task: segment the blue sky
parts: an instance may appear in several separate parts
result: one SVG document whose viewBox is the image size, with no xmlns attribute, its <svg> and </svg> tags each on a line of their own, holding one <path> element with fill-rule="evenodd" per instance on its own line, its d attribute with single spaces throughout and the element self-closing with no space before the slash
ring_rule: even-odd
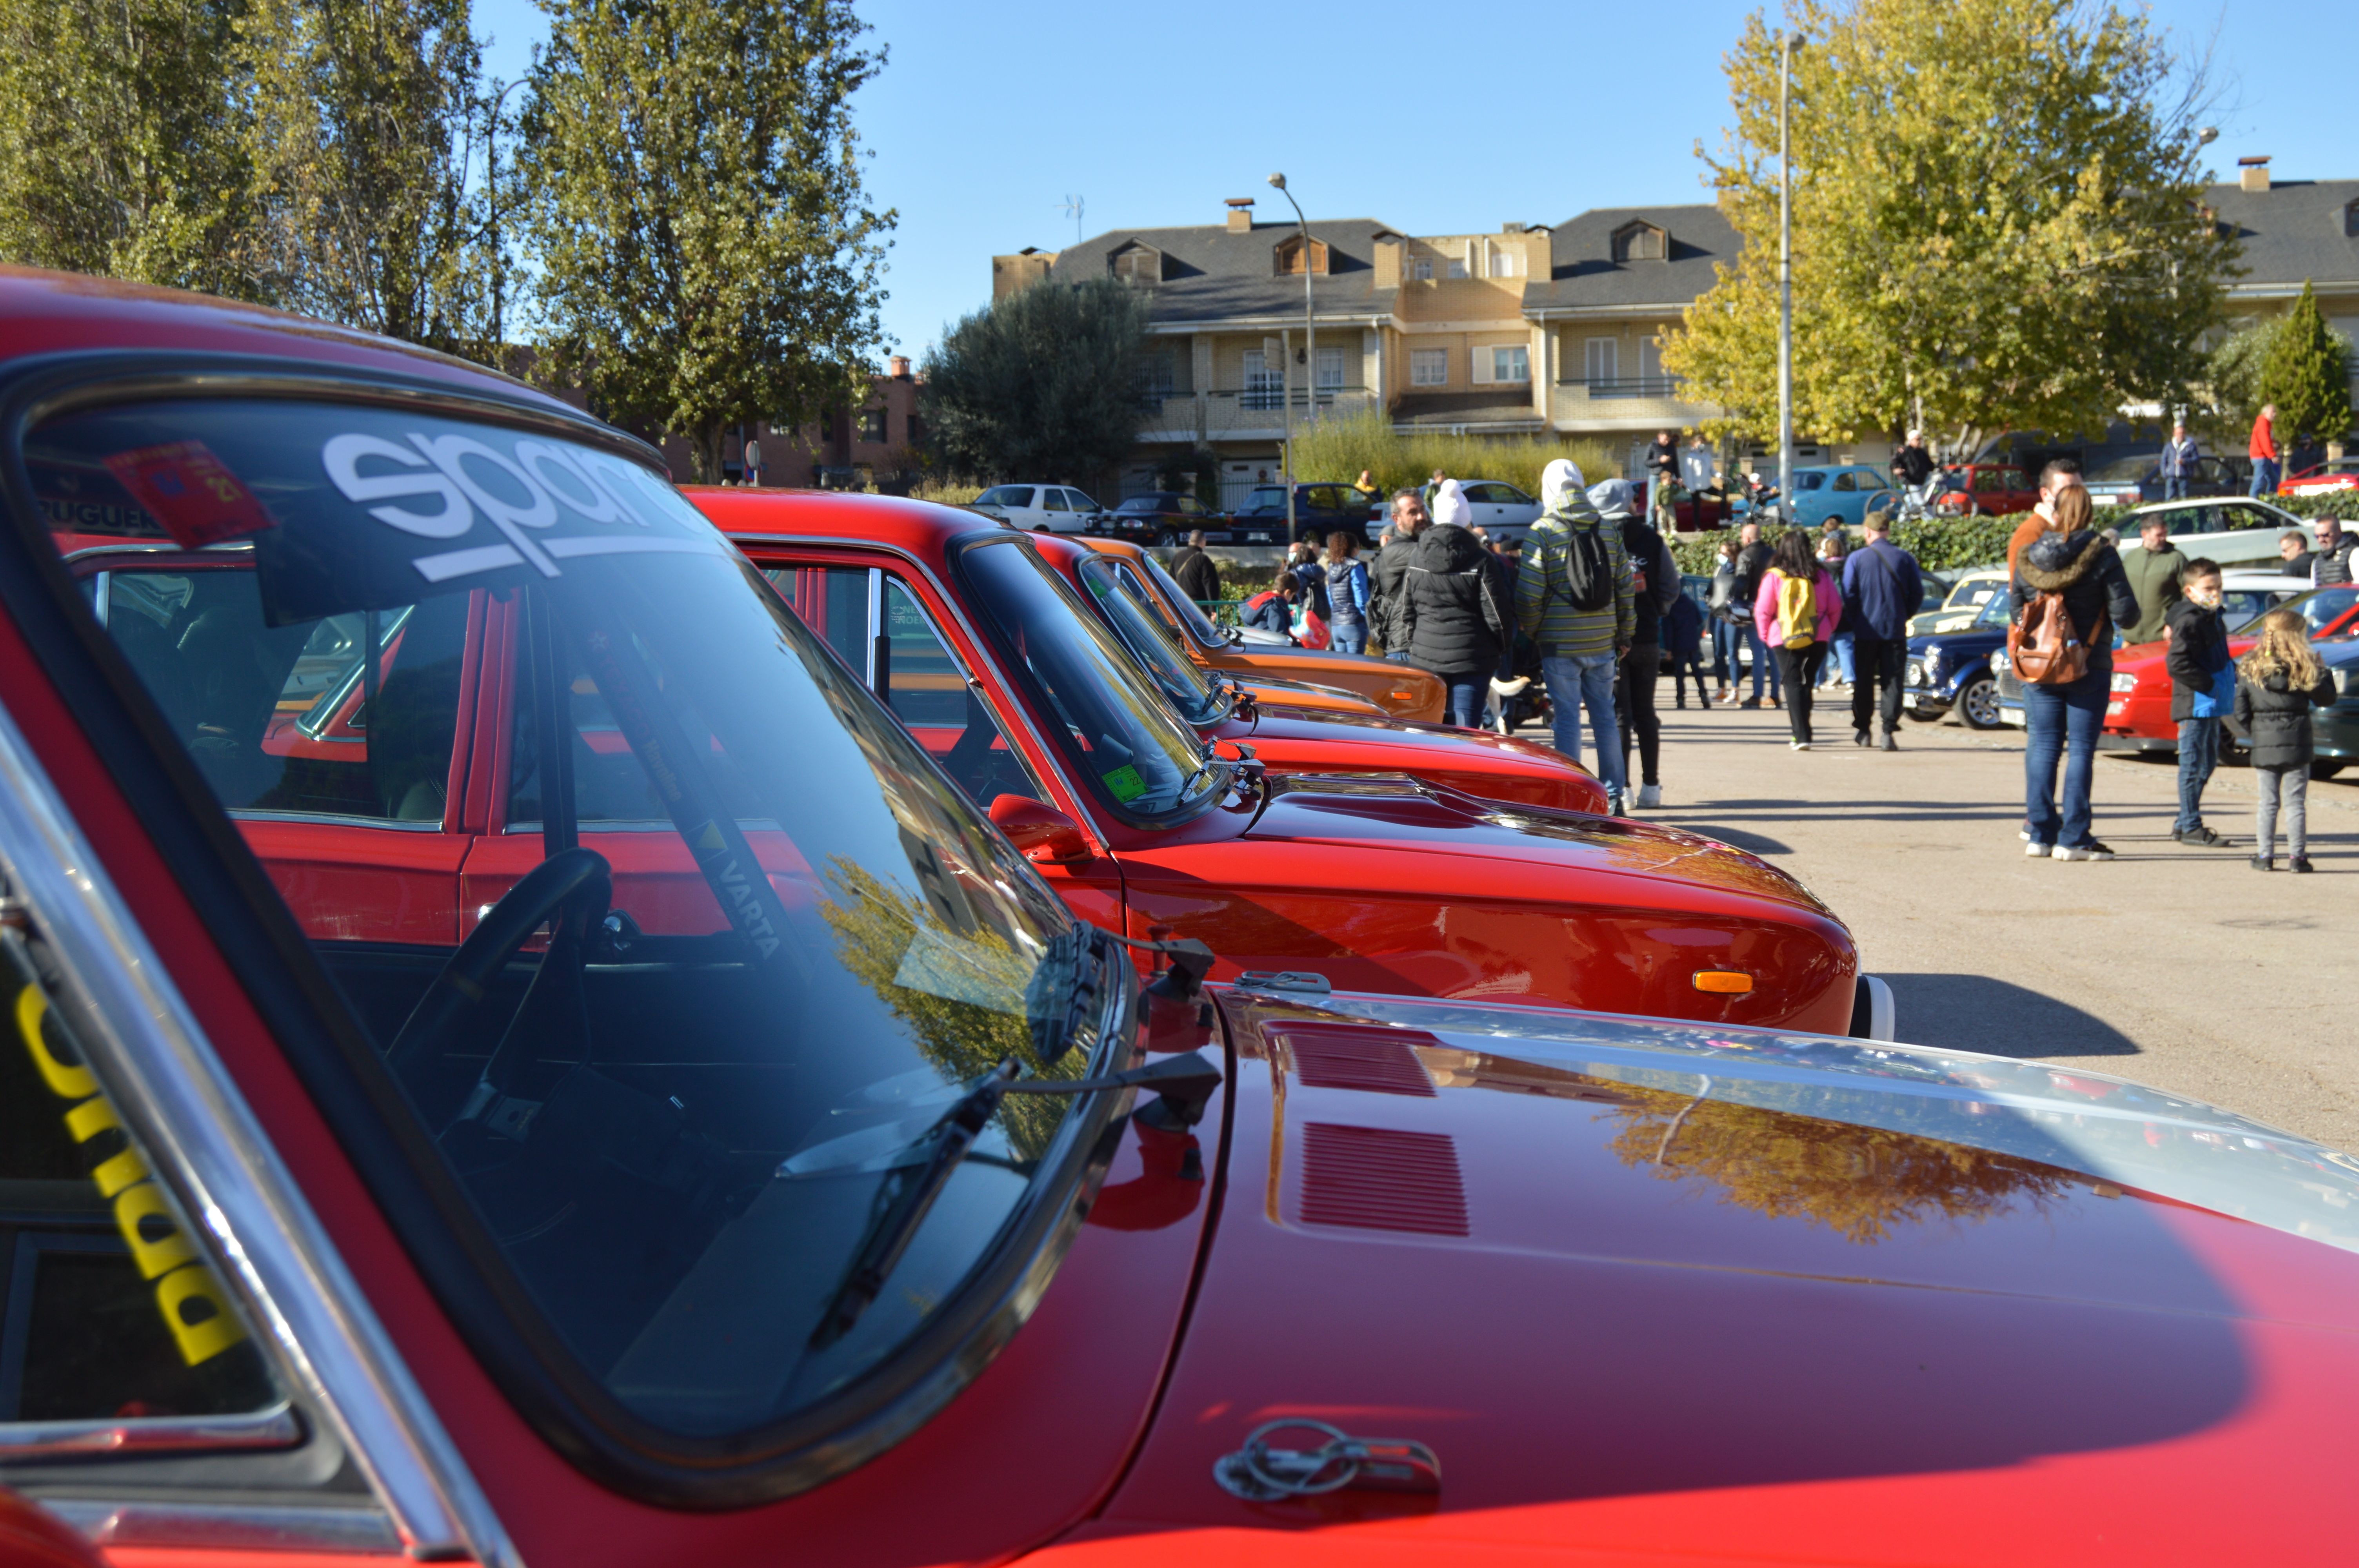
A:
<svg viewBox="0 0 2359 1568">
<path fill-rule="evenodd" d="M 1703 200 L 1695 143 L 1716 146 L 1729 114 L 1720 59 L 1754 5 L 1702 0 L 1670 8 L 1496 0 L 1473 7 L 1429 0 L 1363 0 L 1311 5 L 1221 0 L 1159 7 L 1051 0 L 1001 6 L 948 0 L 864 0 L 857 7 L 891 60 L 856 105 L 874 199 L 900 211 L 887 280 L 886 328 L 899 351 L 919 354 L 951 321 L 987 302 L 991 254 L 1071 243 L 1065 197 L 1085 197 L 1087 232 L 1220 221 L 1223 198 L 1252 195 L 1287 211 L 1264 178 L 1280 168 L 1312 219 L 1366 216 L 1418 232 L 1470 232 L 1510 221 L 1553 223 L 1593 206 Z M 2218 39 L 2214 71 L 2223 93 L 2214 173 L 2231 178 L 2238 155 L 2270 153 L 2278 178 L 2359 177 L 2352 105 L 2307 50 L 2345 51 L 2348 14 L 2320 0 L 2239 0 L 2228 32 L 2217 0 L 2157 0 L 2151 14 L 2185 48 Z M 516 77 L 547 23 L 530 0 L 474 0 L 477 29 L 493 37 L 487 69 Z"/>
</svg>

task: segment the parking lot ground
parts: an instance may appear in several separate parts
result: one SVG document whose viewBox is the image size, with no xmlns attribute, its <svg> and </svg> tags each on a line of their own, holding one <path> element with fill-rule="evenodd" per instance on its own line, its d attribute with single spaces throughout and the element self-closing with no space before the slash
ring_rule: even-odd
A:
<svg viewBox="0 0 2359 1568">
<path fill-rule="evenodd" d="M 2189 1095 L 2347 1150 L 2359 1150 L 2359 1012 L 2350 985 L 2359 957 L 2359 773 L 2310 785 L 2310 876 L 2289 875 L 2281 835 L 2274 875 L 2251 870 L 2254 793 L 2247 771 L 2223 768 L 2206 791 L 2206 820 L 2234 841 L 2230 849 L 2192 849 L 2171 841 L 2176 772 L 2169 763 L 2100 755 L 2094 786 L 2096 832 L 2120 857 L 2112 862 L 2059 862 L 2022 853 L 2022 732 L 1905 721 L 1897 754 L 1854 745 L 1847 691 L 1817 706 L 1813 751 L 1791 752 L 1783 711 L 1673 709 L 1664 683 L 1663 807 L 1640 816 L 1706 833 L 1760 854 L 1806 881 L 1855 932 L 1865 968 L 1893 984 L 1904 1041 L 2102 1069 Z"/>
</svg>

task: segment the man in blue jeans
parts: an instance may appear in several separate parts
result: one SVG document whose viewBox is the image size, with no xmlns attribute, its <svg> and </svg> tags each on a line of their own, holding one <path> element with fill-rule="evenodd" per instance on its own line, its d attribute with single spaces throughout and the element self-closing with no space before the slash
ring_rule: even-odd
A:
<svg viewBox="0 0 2359 1568">
<path fill-rule="evenodd" d="M 1395 622 L 1405 594 L 1404 581 L 1410 559 L 1415 556 L 1417 537 L 1430 523 L 1423 497 L 1416 489 L 1403 489 L 1395 493 L 1392 504 L 1392 523 L 1370 571 L 1371 611 L 1367 631 L 1383 643 L 1387 661 L 1407 664 L 1409 658 L 1407 638 Z"/>
<path fill-rule="evenodd" d="M 1516 586 L 1516 613 L 1518 626 L 1539 645 L 1542 673 L 1553 708 L 1554 740 L 1559 750 L 1576 762 L 1582 757 L 1582 711 L 1587 708 L 1597 752 L 1596 773 L 1606 784 L 1611 815 L 1622 814 L 1626 784 L 1614 701 L 1617 664 L 1635 640 L 1636 618 L 1631 574 L 1620 529 L 1606 527 L 1584 493 L 1582 476 L 1572 461 L 1558 458 L 1542 473 L 1543 516 L 1533 525 L 1525 542 Z M 1591 597 L 1585 604 L 1575 597 L 1576 578 L 1587 580 Z M 1574 570 L 1577 551 L 1582 568 Z"/>
</svg>

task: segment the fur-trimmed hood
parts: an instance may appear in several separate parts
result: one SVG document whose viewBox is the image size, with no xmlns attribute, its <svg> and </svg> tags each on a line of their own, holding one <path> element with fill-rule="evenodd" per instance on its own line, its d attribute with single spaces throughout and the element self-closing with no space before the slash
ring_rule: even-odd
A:
<svg viewBox="0 0 2359 1568">
<path fill-rule="evenodd" d="M 2018 575 L 2026 586 L 2037 591 L 2060 591 L 2083 580 L 2111 549 L 2098 532 L 2084 528 L 2070 534 L 2044 533 L 2025 547 L 2018 559 Z"/>
</svg>

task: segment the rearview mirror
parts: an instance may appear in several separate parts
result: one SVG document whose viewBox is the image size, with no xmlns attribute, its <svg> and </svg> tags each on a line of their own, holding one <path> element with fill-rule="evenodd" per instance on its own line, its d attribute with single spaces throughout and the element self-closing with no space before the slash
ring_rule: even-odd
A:
<svg viewBox="0 0 2359 1568">
<path fill-rule="evenodd" d="M 1039 801 L 1005 793 L 995 799 L 988 809 L 989 818 L 1029 861 L 1045 864 L 1058 864 L 1088 860 L 1093 853 L 1079 825 L 1062 812 Z"/>
</svg>

